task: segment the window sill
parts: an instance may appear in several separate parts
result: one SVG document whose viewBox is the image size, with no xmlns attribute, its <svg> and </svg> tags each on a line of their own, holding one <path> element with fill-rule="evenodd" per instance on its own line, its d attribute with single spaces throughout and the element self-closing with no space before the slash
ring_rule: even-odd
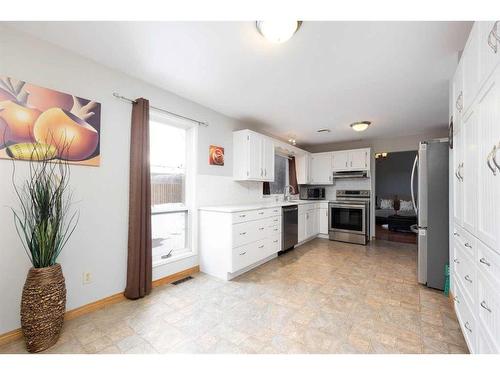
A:
<svg viewBox="0 0 500 375">
<path fill-rule="evenodd" d="M 161 266 L 181 260 L 187 258 L 191 257 L 196 255 L 196 253 L 189 249 L 186 249 L 184 253 L 184 251 L 171 257 L 157 261 L 153 262 L 153 268 Z"/>
</svg>

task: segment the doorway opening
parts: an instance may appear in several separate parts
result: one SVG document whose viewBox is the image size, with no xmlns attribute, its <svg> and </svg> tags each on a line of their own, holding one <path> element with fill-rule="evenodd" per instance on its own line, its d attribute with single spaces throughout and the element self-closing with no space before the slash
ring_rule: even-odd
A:
<svg viewBox="0 0 500 375">
<path fill-rule="evenodd" d="M 412 202 L 411 191 L 411 176 L 413 164 L 417 153 L 416 149 L 415 151 L 406 151 L 376 154 L 375 164 L 376 168 L 376 174 L 375 191 L 376 197 L 375 218 L 376 222 L 375 235 L 376 239 L 407 243 L 417 243 L 417 235 L 411 230 L 411 226 L 417 223 L 417 216 Z"/>
</svg>

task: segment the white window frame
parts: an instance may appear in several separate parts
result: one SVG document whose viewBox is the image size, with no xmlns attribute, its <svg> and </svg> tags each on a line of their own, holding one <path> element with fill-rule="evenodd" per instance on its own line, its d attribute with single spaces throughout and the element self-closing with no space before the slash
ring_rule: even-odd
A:
<svg viewBox="0 0 500 375">
<path fill-rule="evenodd" d="M 153 268 L 157 267 L 197 255 L 197 250 L 195 234 L 195 219 L 193 214 L 196 210 L 194 211 L 196 187 L 195 183 L 196 175 L 197 148 L 198 128 L 193 123 L 176 117 L 157 110 L 150 109 L 150 121 L 162 123 L 168 126 L 172 126 L 182 128 L 186 130 L 186 159 L 184 195 L 185 201 L 183 206 L 167 208 L 163 207 L 151 208 L 151 215 L 186 212 L 186 226 L 185 237 L 186 247 L 183 249 L 179 249 L 170 257 L 153 262 Z"/>
<path fill-rule="evenodd" d="M 276 152 L 274 157 L 278 156 L 281 157 L 288 159 L 287 160 L 286 164 L 285 177 L 285 186 L 289 184 L 290 179 L 289 178 L 289 159 L 287 156 L 277 153 Z M 283 197 L 283 193 L 276 193 L 274 194 L 265 195 L 263 193 L 261 197 L 275 200 L 278 200 Z M 276 177 L 276 172 L 275 175 Z"/>
</svg>

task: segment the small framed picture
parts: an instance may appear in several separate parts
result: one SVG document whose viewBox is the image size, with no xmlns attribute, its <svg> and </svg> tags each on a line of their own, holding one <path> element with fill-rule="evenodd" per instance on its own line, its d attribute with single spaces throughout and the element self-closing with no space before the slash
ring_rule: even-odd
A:
<svg viewBox="0 0 500 375">
<path fill-rule="evenodd" d="M 224 166 L 224 148 L 220 146 L 210 145 L 209 148 L 209 165 Z"/>
</svg>

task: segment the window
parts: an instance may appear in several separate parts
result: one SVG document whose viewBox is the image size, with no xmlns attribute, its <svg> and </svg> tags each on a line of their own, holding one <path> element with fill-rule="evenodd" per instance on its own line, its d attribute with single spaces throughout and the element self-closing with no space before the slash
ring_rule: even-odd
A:
<svg viewBox="0 0 500 375">
<path fill-rule="evenodd" d="M 289 183 L 288 170 L 288 158 L 286 157 L 275 154 L 275 177 L 274 181 L 269 183 L 270 190 L 270 194 L 283 194 L 285 186 Z"/>
<path fill-rule="evenodd" d="M 153 266 L 168 262 L 171 259 L 190 251 L 188 234 L 189 212 L 186 200 L 186 179 L 188 163 L 187 150 L 189 134 L 185 128 L 175 126 L 173 122 L 159 116 L 152 115 L 150 122 L 150 162 L 151 184 L 152 222 L 152 238 Z"/>
</svg>

